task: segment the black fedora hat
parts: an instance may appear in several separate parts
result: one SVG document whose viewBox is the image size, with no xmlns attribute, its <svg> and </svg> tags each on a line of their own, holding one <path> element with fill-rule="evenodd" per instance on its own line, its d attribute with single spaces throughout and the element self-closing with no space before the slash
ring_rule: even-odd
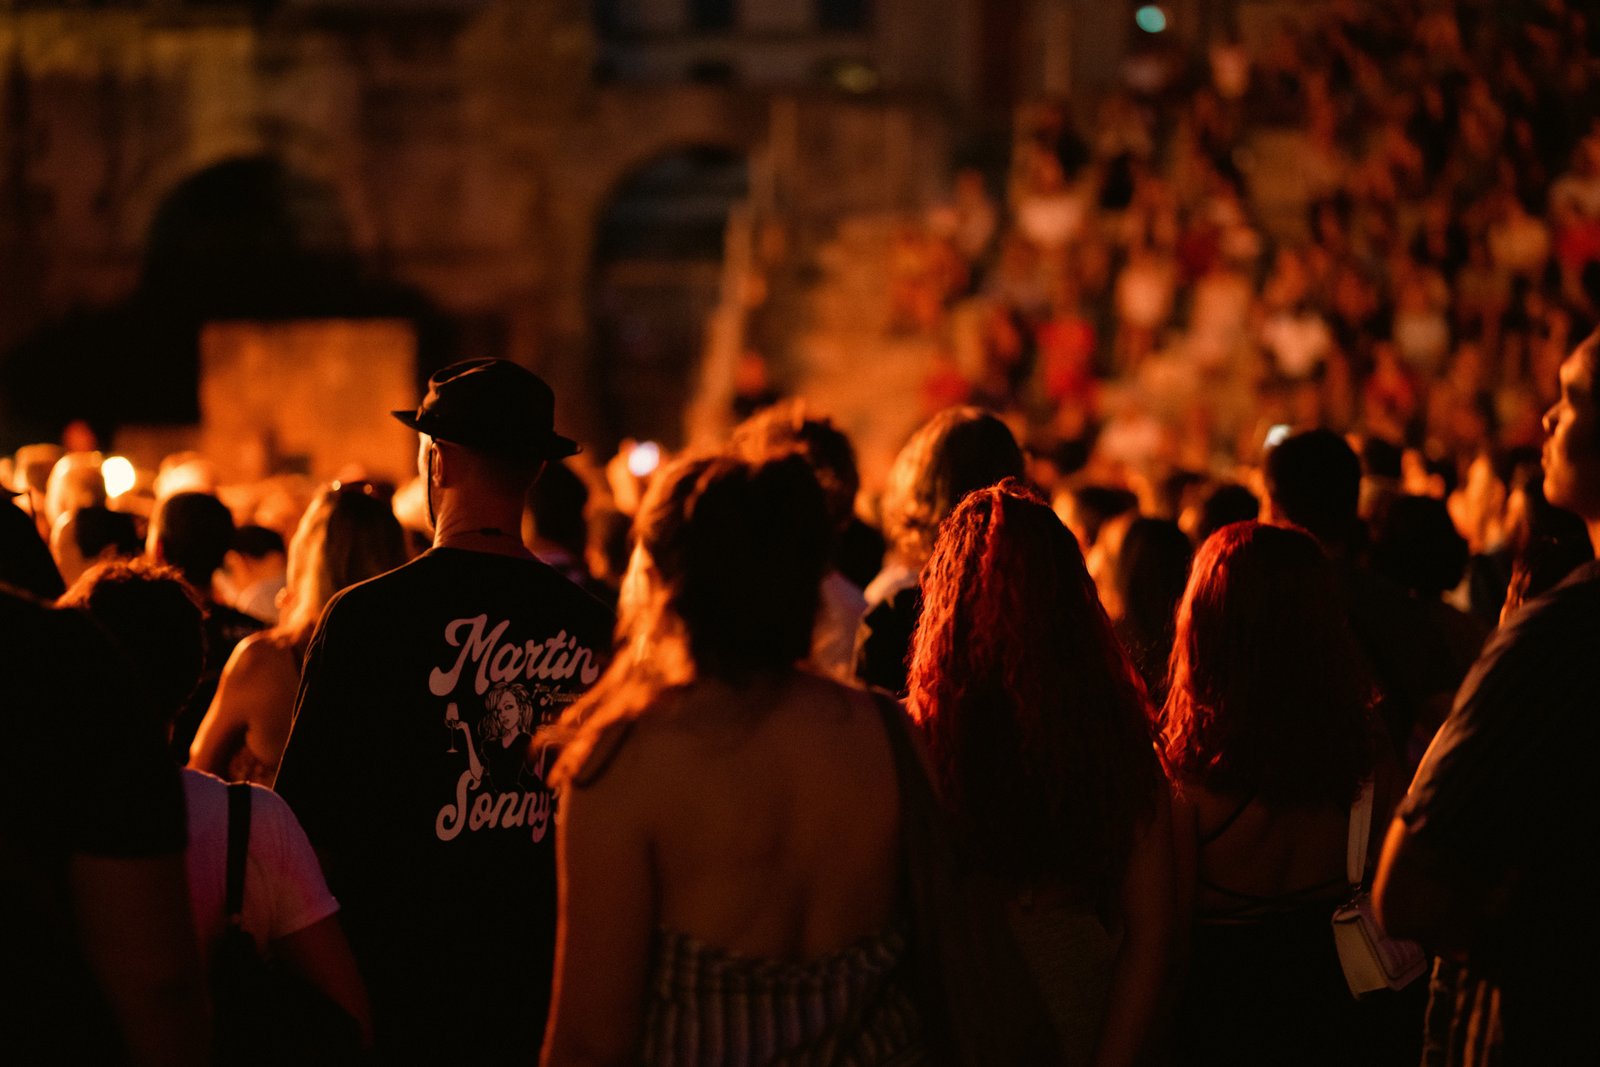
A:
<svg viewBox="0 0 1600 1067">
<path fill-rule="evenodd" d="M 577 443 L 554 432 L 554 393 L 542 379 L 516 363 L 497 359 L 473 359 L 452 364 L 431 375 L 427 393 L 416 411 L 392 411 L 394 417 L 416 431 L 478 451 L 520 459 L 560 459 L 579 452 Z"/>
</svg>

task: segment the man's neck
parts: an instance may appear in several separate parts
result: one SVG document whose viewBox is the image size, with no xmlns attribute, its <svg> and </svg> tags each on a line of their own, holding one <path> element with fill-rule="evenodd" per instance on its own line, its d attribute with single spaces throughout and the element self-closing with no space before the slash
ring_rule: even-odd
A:
<svg viewBox="0 0 1600 1067">
<path fill-rule="evenodd" d="M 447 506 L 440 509 L 433 543 L 435 547 L 459 549 L 525 558 L 532 557 L 520 538 L 521 510 L 508 509 L 467 509 Z"/>
<path fill-rule="evenodd" d="M 1585 520 L 1591 545 L 1596 559 L 1600 559 L 1600 518 Z"/>
</svg>

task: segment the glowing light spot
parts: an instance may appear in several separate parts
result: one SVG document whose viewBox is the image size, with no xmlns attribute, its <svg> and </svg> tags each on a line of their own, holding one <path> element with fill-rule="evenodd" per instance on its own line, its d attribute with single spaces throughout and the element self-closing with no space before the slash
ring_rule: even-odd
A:
<svg viewBox="0 0 1600 1067">
<path fill-rule="evenodd" d="M 660 447 L 654 441 L 645 441 L 633 447 L 629 454 L 627 462 L 629 471 L 636 477 L 643 478 L 652 473 L 659 465 L 661 456 Z"/>
<path fill-rule="evenodd" d="M 135 468 L 127 458 L 113 455 L 105 459 L 100 467 L 107 495 L 114 498 L 120 496 L 133 488 L 137 479 Z"/>
<path fill-rule="evenodd" d="M 1166 13 L 1160 6 L 1151 4 L 1139 7 L 1135 14 L 1136 25 L 1142 30 L 1148 33 L 1157 34 L 1164 32 L 1168 25 L 1168 19 Z"/>
</svg>

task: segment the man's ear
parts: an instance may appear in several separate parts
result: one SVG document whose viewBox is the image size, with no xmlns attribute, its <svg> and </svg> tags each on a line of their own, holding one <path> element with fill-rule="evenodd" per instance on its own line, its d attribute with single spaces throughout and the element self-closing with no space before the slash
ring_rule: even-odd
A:
<svg viewBox="0 0 1600 1067">
<path fill-rule="evenodd" d="M 429 465 L 429 477 L 431 485 L 441 488 L 454 484 L 460 477 L 459 465 L 461 452 L 448 442 L 434 440 L 431 446 Z"/>
</svg>

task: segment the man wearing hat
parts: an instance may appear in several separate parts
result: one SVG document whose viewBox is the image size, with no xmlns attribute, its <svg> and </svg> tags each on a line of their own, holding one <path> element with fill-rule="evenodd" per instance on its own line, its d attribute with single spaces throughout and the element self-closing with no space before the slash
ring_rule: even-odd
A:
<svg viewBox="0 0 1600 1067">
<path fill-rule="evenodd" d="M 554 800 L 544 783 L 545 753 L 533 741 L 538 725 L 554 718 L 598 677 L 611 645 L 613 620 L 608 609 L 534 557 L 519 539 L 524 497 L 546 462 L 574 454 L 578 446 L 553 431 L 554 395 L 540 378 L 509 361 L 473 359 L 435 373 L 421 407 L 394 416 L 421 434 L 419 458 L 435 532 L 433 547 L 405 566 L 345 590 L 330 601 L 308 649 L 294 725 L 276 787 L 293 807 L 321 856 L 372 997 L 380 1056 L 402 1062 L 532 1063 L 537 1059 L 550 992 L 555 922 Z"/>
</svg>

